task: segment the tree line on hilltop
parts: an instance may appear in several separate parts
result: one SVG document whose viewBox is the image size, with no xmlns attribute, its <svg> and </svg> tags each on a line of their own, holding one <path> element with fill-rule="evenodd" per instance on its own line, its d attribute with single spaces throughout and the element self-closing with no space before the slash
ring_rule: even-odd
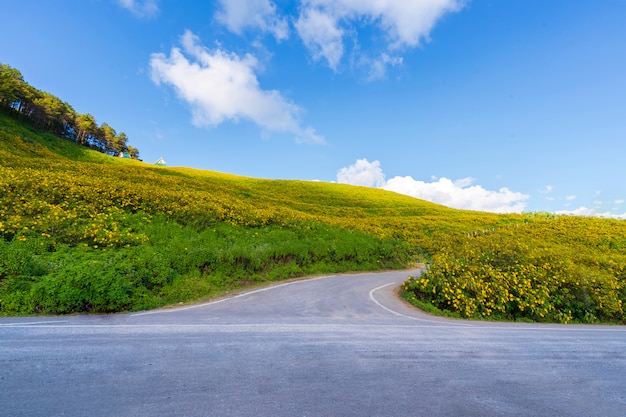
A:
<svg viewBox="0 0 626 417">
<path fill-rule="evenodd" d="M 107 123 L 103 123 L 99 126 L 91 114 L 79 114 L 66 102 L 47 92 L 39 90 L 25 82 L 20 71 L 8 65 L 0 63 L 0 110 L 16 118 L 29 122 L 36 127 L 51 132 L 56 135 L 72 140 L 79 144 L 112 156 L 125 154 L 135 159 L 139 159 L 139 150 L 127 144 L 129 139 L 124 132 L 118 132 Z"/>
</svg>

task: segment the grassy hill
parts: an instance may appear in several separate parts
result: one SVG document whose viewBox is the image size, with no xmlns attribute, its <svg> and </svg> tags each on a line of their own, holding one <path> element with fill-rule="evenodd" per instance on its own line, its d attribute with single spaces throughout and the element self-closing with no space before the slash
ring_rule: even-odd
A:
<svg viewBox="0 0 626 417">
<path fill-rule="evenodd" d="M 184 168 L 159 167 L 131 160 L 107 156 L 20 124 L 0 113 L 0 315 L 16 314 L 132 311 L 206 298 L 261 282 L 312 274 L 405 267 L 416 262 L 429 262 L 430 269 L 423 280 L 407 280 L 404 297 L 422 307 L 470 318 L 521 319 L 543 321 L 622 322 L 626 319 L 622 305 L 625 299 L 626 225 L 624 221 L 534 214 L 504 215 L 456 210 L 383 190 L 320 182 L 265 180 Z"/>
</svg>

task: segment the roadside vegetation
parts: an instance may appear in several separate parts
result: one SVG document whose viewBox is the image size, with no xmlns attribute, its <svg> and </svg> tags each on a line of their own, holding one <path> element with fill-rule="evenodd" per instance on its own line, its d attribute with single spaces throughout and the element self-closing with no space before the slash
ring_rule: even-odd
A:
<svg viewBox="0 0 626 417">
<path fill-rule="evenodd" d="M 264 187 L 261 181 L 210 172 L 151 166 L 140 162 L 107 156 L 21 124 L 0 114 L 0 301 L 0 314 L 48 314 L 139 310 L 204 298 L 255 283 L 321 273 L 401 268 L 410 257 L 409 246 L 402 241 L 318 220 L 315 214 L 289 207 L 290 192 L 299 193 L 297 186 Z"/>
<path fill-rule="evenodd" d="M 435 313 L 445 312 L 455 317 L 465 318 L 570 323 L 625 323 L 624 304 L 626 297 L 626 221 L 620 220 L 535 214 L 527 216 L 522 222 L 462 235 L 443 243 L 430 259 L 430 266 L 420 279 L 409 278 L 403 285 L 404 297 L 414 304 Z"/>
<path fill-rule="evenodd" d="M 382 190 L 321 182 L 264 180 L 199 170 L 156 166 L 95 151 L 0 113 L 0 315 L 92 313 L 134 311 L 209 298 L 252 285 L 313 274 L 403 268 L 424 262 L 428 269 L 421 279 L 410 278 L 403 286 L 403 296 L 423 309 L 468 318 L 564 322 L 626 322 L 623 306 L 626 295 L 626 221 L 535 214 L 505 215 L 456 210 Z"/>
</svg>

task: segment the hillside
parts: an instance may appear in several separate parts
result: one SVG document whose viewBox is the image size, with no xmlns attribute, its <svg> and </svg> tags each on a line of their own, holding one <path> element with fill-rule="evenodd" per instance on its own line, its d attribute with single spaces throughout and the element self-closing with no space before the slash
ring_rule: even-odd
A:
<svg viewBox="0 0 626 417">
<path fill-rule="evenodd" d="M 622 303 L 625 299 L 626 221 L 556 216 L 542 214 L 502 215 L 456 210 L 383 190 L 320 182 L 257 179 L 186 168 L 159 167 L 137 161 L 108 156 L 21 124 L 0 114 L 0 314 L 103 312 L 138 310 L 201 299 L 262 282 L 320 273 L 404 267 L 415 262 L 430 262 L 430 270 L 423 281 L 407 280 L 405 296 L 414 303 L 434 311 L 445 310 L 462 317 L 549 321 L 624 322 Z"/>
<path fill-rule="evenodd" d="M 130 158 L 139 159 L 139 150 L 129 145 L 128 138 L 124 132 L 118 132 L 111 126 L 105 122 L 99 125 L 91 114 L 81 114 L 75 111 L 70 104 L 47 92 L 40 90 L 26 82 L 19 70 L 8 65 L 0 63 L 0 111 L 22 122 L 54 135 L 74 142 L 108 155 L 117 155 L 122 154 Z"/>
</svg>

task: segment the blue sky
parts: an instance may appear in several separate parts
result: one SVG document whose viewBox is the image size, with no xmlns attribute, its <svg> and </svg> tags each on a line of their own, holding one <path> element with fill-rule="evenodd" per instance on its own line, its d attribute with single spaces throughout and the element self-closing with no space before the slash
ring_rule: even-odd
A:
<svg viewBox="0 0 626 417">
<path fill-rule="evenodd" d="M 458 208 L 500 212 L 543 211 L 626 217 L 626 4 L 623 0 L 402 0 L 219 0 L 215 1 L 129 0 L 26 0 L 4 4 L 0 38 L 0 62 L 19 68 L 27 82 L 70 103 L 79 113 L 88 113 L 128 135 L 130 144 L 140 149 L 140 157 L 150 164 L 162 156 L 170 166 L 186 166 L 260 178 L 334 181 L 384 188 Z"/>
</svg>

